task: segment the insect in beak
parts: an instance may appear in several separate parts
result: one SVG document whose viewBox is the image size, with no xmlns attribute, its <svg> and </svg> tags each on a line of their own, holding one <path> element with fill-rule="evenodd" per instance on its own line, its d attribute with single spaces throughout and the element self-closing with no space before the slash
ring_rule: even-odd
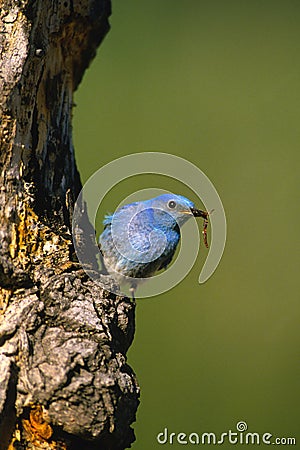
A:
<svg viewBox="0 0 300 450">
<path fill-rule="evenodd" d="M 205 219 L 207 219 L 209 214 L 208 212 L 204 211 L 194 208 L 190 208 L 192 213 L 195 217 L 201 217 Z"/>
<path fill-rule="evenodd" d="M 191 208 L 191 210 L 192 214 L 196 217 L 201 217 L 204 219 L 202 232 L 203 236 L 204 243 L 207 248 L 209 247 L 207 239 L 207 233 L 208 219 L 209 215 L 215 210 L 210 211 L 210 213 L 206 211 L 199 210 L 195 208 Z"/>
</svg>

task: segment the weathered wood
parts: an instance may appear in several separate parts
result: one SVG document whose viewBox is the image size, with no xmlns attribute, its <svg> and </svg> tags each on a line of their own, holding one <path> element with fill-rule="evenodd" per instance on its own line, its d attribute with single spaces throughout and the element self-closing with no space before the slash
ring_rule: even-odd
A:
<svg viewBox="0 0 300 450">
<path fill-rule="evenodd" d="M 80 178 L 75 163 L 71 129 L 73 94 L 109 27 L 110 0 L 29 0 L 17 1 L 2 0 L 0 22 L 0 300 L 0 450 L 16 447 L 20 449 L 101 448 L 117 450 L 127 448 L 135 438 L 131 427 L 138 403 L 139 388 L 135 376 L 126 362 L 126 352 L 132 341 L 134 333 L 134 303 L 125 297 L 111 293 L 113 280 L 103 275 L 103 282 L 109 289 L 99 288 L 76 263 L 70 230 L 74 202 L 81 188 Z M 91 255 L 91 266 L 96 266 L 95 255 Z M 93 228 L 86 239 L 93 238 Z"/>
</svg>

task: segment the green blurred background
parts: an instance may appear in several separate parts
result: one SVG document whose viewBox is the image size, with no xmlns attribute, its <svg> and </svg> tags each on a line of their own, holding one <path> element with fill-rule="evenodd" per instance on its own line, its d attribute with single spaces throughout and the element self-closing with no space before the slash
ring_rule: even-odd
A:
<svg viewBox="0 0 300 450">
<path fill-rule="evenodd" d="M 137 439 L 134 450 L 149 450 L 161 448 L 155 438 L 166 426 L 170 432 L 214 432 L 218 434 L 234 428 L 239 420 L 247 421 L 249 432 L 271 432 L 274 437 L 293 436 L 299 439 L 299 287 L 299 146 L 300 2 L 292 0 L 229 1 L 175 0 L 114 0 L 111 21 L 112 28 L 99 50 L 76 95 L 77 108 L 74 113 L 74 136 L 77 160 L 83 183 L 97 169 L 114 159 L 127 154 L 144 151 L 168 152 L 186 158 L 198 166 L 213 182 L 223 201 L 228 221 L 228 239 L 223 258 L 214 276 L 201 286 L 197 280 L 206 255 L 204 246 L 191 273 L 174 289 L 157 297 L 137 301 L 135 340 L 128 354 L 128 361 L 137 374 L 141 388 L 141 402 L 134 427 Z M 194 198 L 186 187 L 167 178 L 149 175 L 132 178 L 115 187 L 103 202 L 101 213 L 114 210 L 123 197 L 136 190 L 152 186 L 170 189 Z M 221 445 L 223 449 L 232 448 L 229 443 Z M 172 448 L 183 448 L 174 442 Z"/>
</svg>

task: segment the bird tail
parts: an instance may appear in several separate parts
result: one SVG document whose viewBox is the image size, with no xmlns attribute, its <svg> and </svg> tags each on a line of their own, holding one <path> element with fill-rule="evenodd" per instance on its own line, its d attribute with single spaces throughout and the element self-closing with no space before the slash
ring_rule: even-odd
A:
<svg viewBox="0 0 300 450">
<path fill-rule="evenodd" d="M 99 243 L 98 246 L 100 253 L 101 270 L 101 273 L 105 275 L 108 275 L 109 273 L 105 265 L 103 254 L 101 247 L 101 246 Z"/>
</svg>

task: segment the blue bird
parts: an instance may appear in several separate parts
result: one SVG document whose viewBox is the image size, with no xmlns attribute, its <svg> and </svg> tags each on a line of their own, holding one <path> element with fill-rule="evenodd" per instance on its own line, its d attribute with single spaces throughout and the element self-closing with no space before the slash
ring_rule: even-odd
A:
<svg viewBox="0 0 300 450">
<path fill-rule="evenodd" d="M 104 267 L 119 282 L 129 282 L 133 299 L 138 284 L 142 279 L 152 277 L 157 271 L 167 268 L 173 257 L 180 239 L 180 229 L 192 216 L 205 218 L 203 234 L 206 238 L 206 229 L 209 213 L 195 208 L 194 203 L 181 195 L 169 194 L 164 194 L 151 199 L 127 204 L 119 208 L 111 215 L 106 215 L 104 221 L 104 229 L 99 239 L 99 246 Z"/>
</svg>

